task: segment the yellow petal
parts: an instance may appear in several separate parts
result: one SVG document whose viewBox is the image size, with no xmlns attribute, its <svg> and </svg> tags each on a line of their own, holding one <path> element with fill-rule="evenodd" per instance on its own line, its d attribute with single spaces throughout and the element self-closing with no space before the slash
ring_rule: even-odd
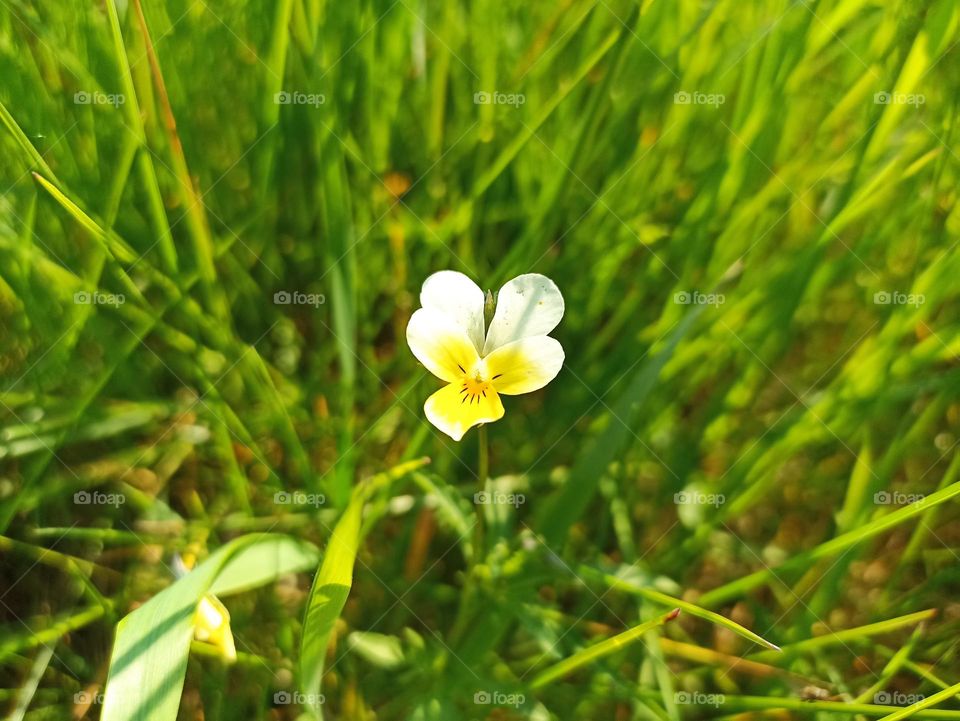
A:
<svg viewBox="0 0 960 721">
<path fill-rule="evenodd" d="M 420 298 L 422 307 L 441 312 L 463 328 L 479 353 L 484 345 L 484 311 L 485 297 L 483 291 L 467 276 L 457 271 L 445 270 L 432 274 L 423 283 Z"/>
<path fill-rule="evenodd" d="M 478 360 L 477 350 L 464 329 L 446 315 L 436 310 L 421 308 L 412 315 L 407 327 L 407 342 L 414 355 L 431 373 L 448 382 L 454 382 L 462 378 L 466 372 L 473 368 Z"/>
<path fill-rule="evenodd" d="M 223 604 L 213 595 L 204 596 L 198 605 L 195 617 L 194 638 L 199 641 L 207 642 L 215 646 L 220 650 L 223 657 L 231 661 L 236 659 L 236 653 L 234 641 L 230 627 L 230 618 L 229 613 Z"/>
<path fill-rule="evenodd" d="M 488 329 L 482 355 L 486 356 L 498 348 L 516 340 L 533 336 L 545 336 L 557 326 L 564 314 L 564 303 L 562 295 L 554 282 L 549 278 L 540 274 L 525 274 L 508 281 L 497 293 L 496 311 Z"/>
<path fill-rule="evenodd" d="M 452 437 L 455 441 L 459 441 L 469 428 L 477 424 L 496 421 L 504 415 L 504 409 L 497 393 L 493 388 L 488 386 L 479 394 L 470 395 L 465 391 L 462 382 L 452 383 L 437 391 L 427 399 L 424 408 L 427 418 L 440 430 Z"/>
<path fill-rule="evenodd" d="M 514 395 L 532 392 L 541 388 L 551 381 L 558 373 L 564 360 L 564 354 L 561 344 L 554 339 L 547 336 L 533 336 L 512 342 L 500 347 L 485 358 L 487 375 L 498 392 L 508 395 Z"/>
</svg>

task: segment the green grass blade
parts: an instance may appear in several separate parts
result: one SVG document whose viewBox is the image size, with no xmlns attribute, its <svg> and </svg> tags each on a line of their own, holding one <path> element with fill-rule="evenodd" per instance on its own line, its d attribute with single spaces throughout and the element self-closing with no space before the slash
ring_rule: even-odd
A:
<svg viewBox="0 0 960 721">
<path fill-rule="evenodd" d="M 381 487 L 425 465 L 429 459 L 419 459 L 406 462 L 362 482 L 354 491 L 346 510 L 335 527 L 325 550 L 323 562 L 315 577 L 308 601 L 304 620 L 300 654 L 301 685 L 308 708 L 317 718 L 322 718 L 321 691 L 324 662 L 331 633 L 349 594 L 353 579 L 353 570 L 360 541 L 363 509 L 368 499 Z"/>
<path fill-rule="evenodd" d="M 552 666 L 535 676 L 529 685 L 533 689 L 538 689 L 555 681 L 598 659 L 615 652 L 640 639 L 645 633 L 666 623 L 676 618 L 680 611 L 676 609 L 670 613 L 644 623 L 588 648 L 582 650 Z"/>
<path fill-rule="evenodd" d="M 325 656 L 330 635 L 349 594 L 352 584 L 353 568 L 359 543 L 363 504 L 362 499 L 355 497 L 350 503 L 334 530 L 325 552 L 323 564 L 318 572 L 309 596 L 302 637 L 300 659 L 301 676 L 305 699 L 309 709 L 319 718 L 323 717 L 320 699 L 320 693 Z"/>
<path fill-rule="evenodd" d="M 143 116 L 141 112 L 125 47 L 116 6 L 116 0 L 107 0 L 106 4 L 108 11 L 113 48 L 121 78 L 121 83 L 127 100 L 123 105 L 129 131 L 136 135 L 140 148 L 137 159 L 139 172 L 146 192 L 151 221 L 158 236 L 158 243 L 165 272 L 175 277 L 177 269 L 177 255 L 158 180 L 152 157 L 147 147 Z"/>
<path fill-rule="evenodd" d="M 890 633 L 899 629 L 911 626 L 928 621 L 935 617 L 937 613 L 935 608 L 922 611 L 867 625 L 826 634 L 787 645 L 778 650 L 786 657 L 805 652 L 809 652 L 836 645 L 850 643 L 868 637 Z M 755 661 L 772 662 L 778 659 L 778 655 L 766 650 L 752 655 L 748 658 Z"/>
<path fill-rule="evenodd" d="M 785 709 L 806 715 L 816 711 L 833 715 L 844 714 L 853 717 L 858 715 L 879 718 L 883 721 L 892 721 L 908 717 L 895 715 L 884 716 L 891 707 L 883 705 L 810 700 L 799 698 L 776 698 L 752 696 L 738 696 L 723 694 L 723 709 L 729 711 L 763 711 Z M 960 711 L 921 711 L 915 713 L 914 718 L 926 721 L 953 721 L 960 720 Z"/>
<path fill-rule="evenodd" d="M 630 581 L 584 566 L 578 566 L 578 574 L 586 578 L 594 578 L 604 583 L 610 588 L 623 591 L 644 598 L 653 603 L 678 608 L 692 616 L 697 617 L 727 629 L 740 636 L 773 651 L 781 651 L 780 647 L 770 642 L 734 621 L 714 612 L 683 600 L 675 598 L 654 589 L 638 585 Z"/>
<path fill-rule="evenodd" d="M 777 573 L 805 568 L 813 561 L 832 556 L 847 548 L 863 542 L 877 535 L 928 511 L 934 507 L 960 495 L 960 480 L 924 498 L 821 544 L 810 550 L 793 556 L 786 562 L 775 568 L 766 568 L 708 592 L 700 598 L 700 604 L 709 607 L 719 605 L 775 578 Z"/>
<path fill-rule="evenodd" d="M 597 491 L 601 473 L 626 446 L 632 433 L 630 425 L 638 415 L 642 404 L 654 388 L 661 371 L 682 338 L 688 333 L 704 307 L 698 306 L 687 314 L 673 330 L 663 348 L 645 360 L 609 414 L 611 418 L 608 426 L 579 457 L 563 489 L 546 501 L 539 518 L 540 526 L 548 547 L 555 547 L 563 540 L 569 528 L 582 514 Z"/>
<path fill-rule="evenodd" d="M 185 208 L 183 218 L 193 240 L 195 260 L 209 308 L 216 317 L 224 318 L 229 314 L 222 287 L 217 285 L 217 271 L 215 263 L 215 244 L 206 213 L 203 196 L 195 185 L 189 169 L 164 78 L 140 0 L 133 0 L 132 6 L 136 14 L 146 50 L 146 54 L 162 112 L 164 129 L 167 134 L 173 173 L 180 187 L 180 196 Z"/>
<path fill-rule="evenodd" d="M 587 56 L 567 82 L 563 82 L 551 99 L 545 103 L 533 122 L 524 126 L 523 130 L 507 145 L 490 166 L 478 178 L 472 189 L 471 198 L 475 199 L 481 196 L 504 171 L 528 142 L 535 136 L 537 131 L 548 119 L 563 101 L 618 42 L 625 32 L 625 27 L 619 26 L 616 30 L 612 31 L 591 54 Z"/>
<path fill-rule="evenodd" d="M 8 721 L 23 721 L 27 711 L 37 691 L 40 682 L 54 654 L 54 644 L 42 648 L 38 654 L 31 668 L 30 674 L 17 693 L 15 706 L 8 717 Z"/>
<path fill-rule="evenodd" d="M 42 156 L 33 145 L 27 136 L 2 102 L 0 102 L 0 120 L 10 133 L 29 161 L 33 170 L 41 172 L 56 181 L 55 175 Z"/>
</svg>

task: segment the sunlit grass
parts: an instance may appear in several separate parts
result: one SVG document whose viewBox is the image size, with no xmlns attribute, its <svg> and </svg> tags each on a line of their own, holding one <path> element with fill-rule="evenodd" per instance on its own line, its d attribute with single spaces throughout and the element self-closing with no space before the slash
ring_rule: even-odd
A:
<svg viewBox="0 0 960 721">
<path fill-rule="evenodd" d="M 313 706 L 332 719 L 881 718 L 916 702 L 918 707 L 891 718 L 957 718 L 957 644 L 960 343 L 956 131 L 960 10 L 950 2 L 520 2 L 328 4 L 317 0 L 63 3 L 0 2 L 0 552 L 0 701 L 16 720 L 178 711 L 183 719 L 293 718 Z M 554 334 L 567 355 L 559 376 L 541 391 L 508 399 L 479 462 L 476 430 L 456 444 L 425 421 L 422 402 L 440 386 L 409 352 L 404 333 L 425 277 L 449 267 L 494 290 L 520 273 L 546 273 L 562 289 L 567 311 Z M 232 566 L 250 585 L 224 583 L 239 658 L 229 666 L 207 645 L 190 642 L 190 615 L 174 613 L 178 643 L 139 653 L 165 632 L 145 619 L 171 598 L 187 608 L 215 586 L 217 558 L 287 549 L 286 563 Z M 137 625 L 117 643 L 146 675 L 187 661 L 185 687 L 148 700 L 126 687 L 112 712 L 103 697 L 118 621 Z M 481 489 L 515 502 L 475 505 Z"/>
</svg>

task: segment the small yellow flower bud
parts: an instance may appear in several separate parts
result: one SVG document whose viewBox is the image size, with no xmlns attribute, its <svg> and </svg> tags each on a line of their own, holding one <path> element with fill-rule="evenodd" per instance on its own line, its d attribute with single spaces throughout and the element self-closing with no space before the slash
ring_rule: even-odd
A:
<svg viewBox="0 0 960 721">
<path fill-rule="evenodd" d="M 207 595 L 200 600 L 195 616 L 195 626 L 194 637 L 197 641 L 206 642 L 218 648 L 225 659 L 229 661 L 235 661 L 237 656 L 234 641 L 230 627 L 230 616 L 225 606 L 214 595 Z"/>
</svg>

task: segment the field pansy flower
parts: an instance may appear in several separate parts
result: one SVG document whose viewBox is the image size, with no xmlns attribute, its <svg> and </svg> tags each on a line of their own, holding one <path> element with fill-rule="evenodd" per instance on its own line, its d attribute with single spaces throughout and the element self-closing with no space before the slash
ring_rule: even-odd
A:
<svg viewBox="0 0 960 721">
<path fill-rule="evenodd" d="M 565 358 L 561 343 L 546 335 L 558 325 L 564 313 L 564 303 L 561 293 L 553 281 L 541 274 L 525 274 L 508 281 L 498 292 L 495 312 L 489 326 L 485 328 L 485 297 L 483 291 L 464 274 L 447 270 L 435 273 L 424 281 L 420 295 L 421 307 L 411 317 L 406 332 L 408 345 L 415 356 L 429 371 L 448 384 L 430 396 L 423 407 L 431 423 L 458 442 L 472 426 L 497 420 L 505 414 L 499 394 L 516 395 L 537 391 L 556 377 Z"/>
</svg>

